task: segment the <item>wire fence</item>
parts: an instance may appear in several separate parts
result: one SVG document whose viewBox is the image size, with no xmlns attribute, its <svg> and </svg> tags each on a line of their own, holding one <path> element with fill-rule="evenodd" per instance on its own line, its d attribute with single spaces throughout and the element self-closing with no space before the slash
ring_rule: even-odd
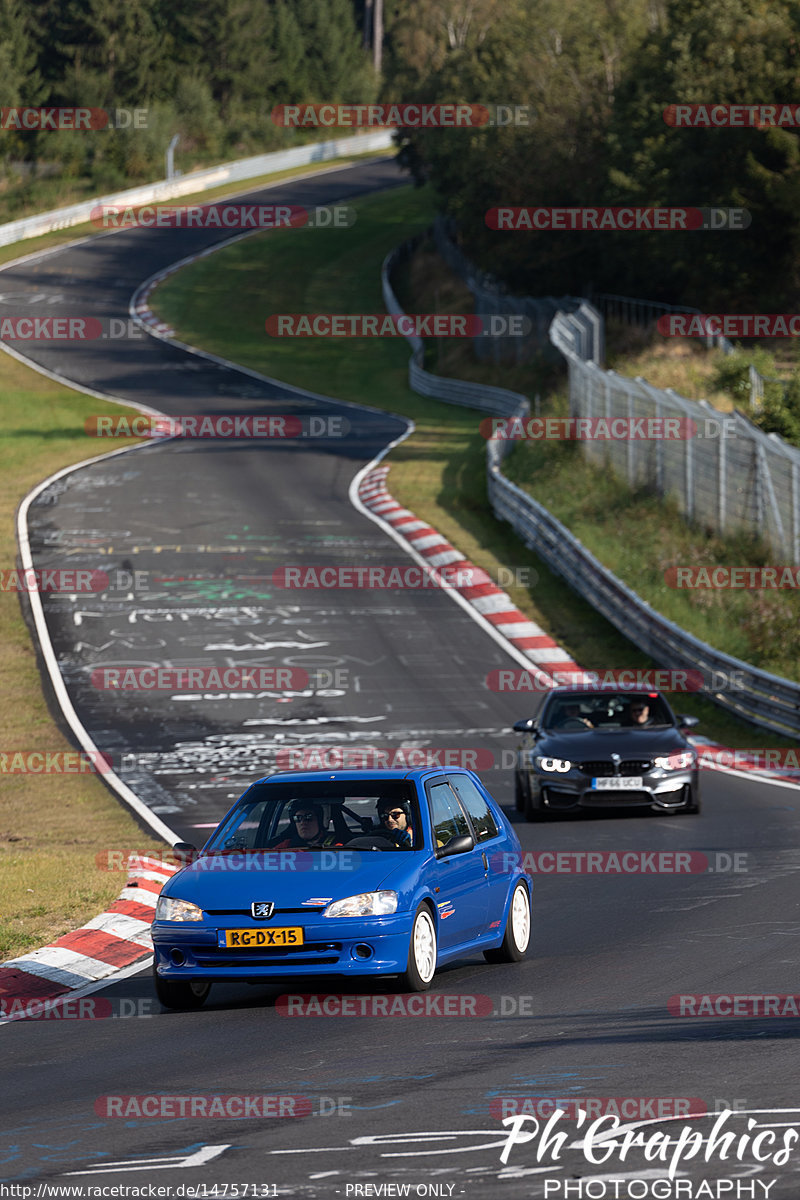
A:
<svg viewBox="0 0 800 1200">
<path fill-rule="evenodd" d="M 662 616 L 597 560 L 570 531 L 535 500 L 502 473 L 503 459 L 515 444 L 511 439 L 487 440 L 487 490 L 492 509 L 498 519 L 508 521 L 522 541 L 626 637 L 661 666 L 702 672 L 708 682 L 703 692 L 720 707 L 759 726 L 784 735 L 800 735 L 800 684 L 770 674 L 714 649 Z M 436 376 L 422 367 L 423 341 L 407 336 L 413 351 L 409 365 L 409 380 L 413 389 L 441 400 L 525 421 L 529 413 L 528 398 L 508 390 Z M 574 313 L 560 315 L 553 323 L 553 341 L 568 358 L 570 369 L 602 378 L 613 375 L 584 358 L 598 327 L 596 309 L 582 303 Z M 381 283 L 387 311 L 396 314 L 404 312 L 392 288 L 392 271 L 420 241 L 405 243 L 387 256 L 382 268 Z M 757 439 L 766 437 L 755 429 Z"/>
<path fill-rule="evenodd" d="M 508 292 L 500 280 L 475 266 L 454 241 L 454 224 L 446 218 L 438 217 L 434 223 L 432 233 L 437 250 L 448 265 L 464 282 L 474 297 L 476 312 L 522 315 L 531 321 L 531 330 L 523 337 L 473 338 L 474 351 L 479 360 L 522 363 L 531 361 L 534 355 L 546 350 L 549 324 L 558 312 L 573 311 L 590 300 L 568 296 L 559 298 L 520 296 Z M 661 316 L 673 313 L 701 315 L 700 309 L 600 292 L 591 298 L 592 305 L 606 319 L 641 328 L 651 327 Z M 748 369 L 749 401 L 752 413 L 758 413 L 763 407 L 765 383 L 775 383 L 786 386 L 781 378 L 764 376 L 751 364 Z M 707 348 L 719 348 L 726 356 L 736 352 L 735 344 L 720 334 L 708 334 L 698 339 Z M 601 366 L 604 360 L 604 334 L 602 333 L 595 347 L 594 361 Z"/>
<path fill-rule="evenodd" d="M 581 441 L 587 460 L 611 468 L 634 488 L 642 486 L 673 497 L 686 518 L 722 535 L 740 530 L 761 538 L 775 553 L 800 564 L 800 451 L 774 434 L 765 434 L 740 410 L 723 414 L 704 401 L 688 400 L 671 389 L 658 389 L 639 377 L 632 379 L 603 368 L 606 318 L 648 328 L 662 315 L 676 312 L 699 313 L 697 309 L 605 293 L 597 295 L 595 305 L 575 297 L 519 297 L 506 292 L 498 280 L 475 267 L 452 240 L 452 224 L 440 217 L 432 230 L 437 250 L 473 293 L 476 311 L 521 314 L 530 318 L 533 326 L 527 338 L 477 338 L 472 341 L 478 356 L 492 354 L 495 361 L 527 361 L 531 353 L 541 349 L 541 326 L 556 305 L 548 330 L 549 341 L 568 362 L 570 416 L 613 419 L 679 419 L 682 432 L 693 434 L 672 440 L 634 438 Z M 766 379 L 751 365 L 748 371 L 751 408 L 757 413 L 763 402 Z M 726 337 L 711 334 L 701 340 L 709 347 L 716 346 L 728 355 L 736 349 Z"/>
<path fill-rule="evenodd" d="M 580 315 L 592 306 L 583 305 L 578 313 L 561 313 L 552 321 L 550 337 L 568 361 L 570 416 L 626 420 L 629 432 L 635 419 L 677 419 L 682 436 L 645 439 L 634 437 L 582 440 L 583 454 L 592 463 L 609 467 L 633 488 L 643 486 L 674 498 L 685 517 L 720 535 L 740 530 L 761 538 L 774 552 L 795 564 L 800 563 L 800 451 L 774 434 L 763 433 L 740 410 L 724 414 L 704 402 L 688 400 L 670 389 L 658 389 L 639 377 L 633 379 L 600 368 L 586 352 L 587 320 Z"/>
</svg>

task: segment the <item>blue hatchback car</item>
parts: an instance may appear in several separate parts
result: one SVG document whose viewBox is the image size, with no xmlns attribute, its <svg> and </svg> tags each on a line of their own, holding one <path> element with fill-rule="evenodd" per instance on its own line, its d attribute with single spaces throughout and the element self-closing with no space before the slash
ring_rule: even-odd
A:
<svg viewBox="0 0 800 1200">
<path fill-rule="evenodd" d="M 519 962 L 527 952 L 531 931 L 531 883 L 523 870 L 519 840 L 502 811 L 471 770 L 402 770 L 286 773 L 257 780 L 238 800 L 191 863 L 168 880 L 159 897 L 153 927 L 155 989 L 163 1006 L 180 1009 L 201 1007 L 214 980 L 262 983 L 307 977 L 399 976 L 401 991 L 427 990 L 439 965 L 479 950 L 490 961 Z"/>
</svg>

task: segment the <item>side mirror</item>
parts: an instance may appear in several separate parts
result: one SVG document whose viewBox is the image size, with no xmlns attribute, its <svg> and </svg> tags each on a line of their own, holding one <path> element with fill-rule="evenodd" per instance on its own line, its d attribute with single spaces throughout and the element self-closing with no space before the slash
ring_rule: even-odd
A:
<svg viewBox="0 0 800 1200">
<path fill-rule="evenodd" d="M 682 728 L 691 729 L 695 727 L 699 724 L 699 718 L 695 716 L 686 714 L 676 714 L 676 718 L 679 724 Z"/>
<path fill-rule="evenodd" d="M 442 847 L 437 850 L 437 858 L 445 858 L 454 855 L 467 852 L 473 849 L 475 844 L 471 835 L 462 835 L 450 838 L 448 842 Z"/>
<path fill-rule="evenodd" d="M 535 718 L 529 718 L 516 722 L 512 727 L 515 732 L 523 733 L 532 732 L 538 732 Z"/>
<path fill-rule="evenodd" d="M 184 866 L 189 865 L 194 862 L 200 852 L 194 844 L 186 842 L 178 842 L 173 845 L 173 849 L 176 853 L 176 857 L 182 862 Z"/>
</svg>

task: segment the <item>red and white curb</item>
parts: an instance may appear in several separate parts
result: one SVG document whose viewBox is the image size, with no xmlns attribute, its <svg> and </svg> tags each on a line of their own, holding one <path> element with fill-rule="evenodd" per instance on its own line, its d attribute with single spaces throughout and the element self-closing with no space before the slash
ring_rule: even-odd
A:
<svg viewBox="0 0 800 1200">
<path fill-rule="evenodd" d="M 24 1016 L 29 1005 L 55 1001 L 149 959 L 153 951 L 150 929 L 158 896 L 165 883 L 180 867 L 164 864 L 160 859 L 137 856 L 129 867 L 127 884 L 108 910 L 48 946 L 0 964 L 0 1022 L 9 1016 Z"/>
<path fill-rule="evenodd" d="M 396 501 L 387 490 L 386 479 L 389 467 L 384 465 L 367 472 L 359 482 L 358 497 L 370 512 L 385 522 L 434 568 L 448 567 L 450 579 L 458 572 L 477 582 L 452 588 L 483 618 L 517 650 L 521 652 L 538 669 L 546 673 L 573 674 L 580 680 L 583 671 L 556 642 L 516 607 L 511 599 L 484 571 L 473 564 L 438 532 Z"/>
<path fill-rule="evenodd" d="M 170 338 L 174 336 L 175 330 L 159 319 L 149 306 L 149 296 L 162 281 L 177 271 L 181 264 L 174 264 L 149 279 L 142 290 L 136 293 L 134 305 L 132 311 L 136 318 L 149 328 L 164 337 Z"/>
</svg>

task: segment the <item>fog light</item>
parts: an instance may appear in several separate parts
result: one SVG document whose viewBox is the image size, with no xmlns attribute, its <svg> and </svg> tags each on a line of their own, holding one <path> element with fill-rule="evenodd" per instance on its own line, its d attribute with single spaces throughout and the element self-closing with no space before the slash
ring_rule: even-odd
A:
<svg viewBox="0 0 800 1200">
<path fill-rule="evenodd" d="M 170 957 L 172 964 L 179 967 L 185 965 L 186 959 L 184 954 L 180 949 L 174 948 L 170 951 Z"/>
<path fill-rule="evenodd" d="M 357 944 L 353 950 L 353 956 L 358 959 L 365 960 L 371 958 L 374 952 L 372 947 L 367 944 Z"/>
</svg>

